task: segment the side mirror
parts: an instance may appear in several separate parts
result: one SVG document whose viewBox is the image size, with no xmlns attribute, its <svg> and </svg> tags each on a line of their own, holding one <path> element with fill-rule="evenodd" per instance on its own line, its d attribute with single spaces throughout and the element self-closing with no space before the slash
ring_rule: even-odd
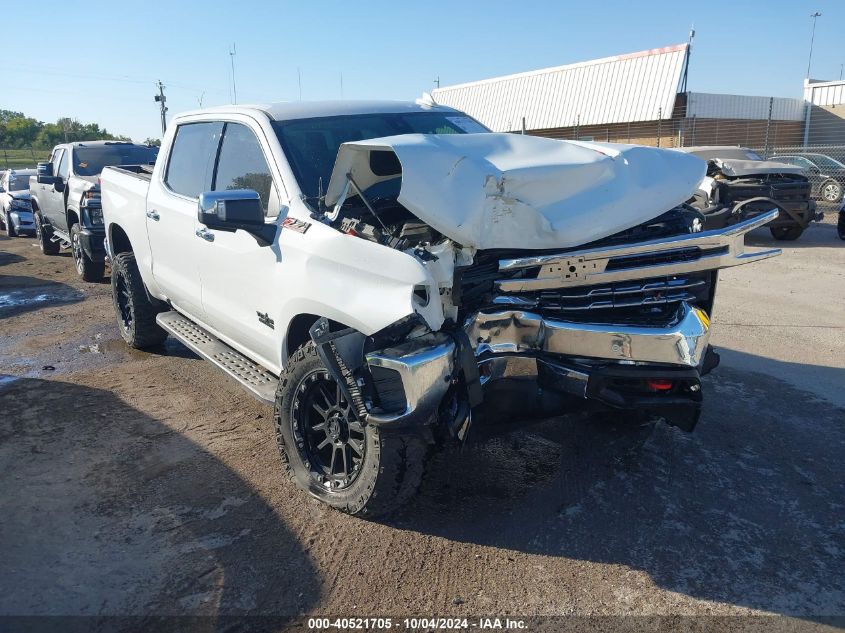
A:
<svg viewBox="0 0 845 633">
<path fill-rule="evenodd" d="M 41 162 L 37 164 L 37 172 L 36 181 L 40 184 L 54 184 L 56 180 L 53 174 L 53 167 L 51 162 Z"/>
<path fill-rule="evenodd" d="M 259 195 L 255 190 L 237 190 L 211 191 L 200 194 L 198 205 L 198 221 L 210 229 L 232 232 L 243 230 L 255 236 L 262 246 L 270 244 L 274 239 L 277 228 L 275 224 L 267 224 Z"/>
</svg>

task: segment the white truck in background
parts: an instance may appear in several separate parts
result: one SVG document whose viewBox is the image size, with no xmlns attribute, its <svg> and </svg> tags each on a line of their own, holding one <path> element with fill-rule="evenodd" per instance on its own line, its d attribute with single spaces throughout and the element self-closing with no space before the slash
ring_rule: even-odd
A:
<svg viewBox="0 0 845 633">
<path fill-rule="evenodd" d="M 44 255 L 57 255 L 62 247 L 70 248 L 78 274 L 83 280 L 95 282 L 102 279 L 105 269 L 104 232 L 100 202 L 99 176 L 104 166 L 150 164 L 154 162 L 158 148 L 124 141 L 85 141 L 60 144 L 53 148 L 49 161 L 38 163 L 36 173 L 30 177 L 29 187 L 37 241 Z"/>
<path fill-rule="evenodd" d="M 335 507 L 354 514 L 383 514 L 408 499 L 418 486 L 428 445 L 457 440 L 498 425 L 588 408 L 646 412 L 689 431 L 698 420 L 702 399 L 700 377 L 719 362 L 708 341 L 718 269 L 776 256 L 777 249 L 746 252 L 743 234 L 776 218 L 776 210 L 720 230 L 702 231 L 702 214 L 685 204 L 704 175 L 705 163 L 694 156 L 654 148 L 574 142 L 492 133 L 463 113 L 446 107 L 390 102 L 333 102 L 221 107 L 177 116 L 166 134 L 154 168 L 106 168 L 102 175 L 102 202 L 116 314 L 122 337 L 134 348 L 156 346 L 170 333 L 273 407 L 278 443 L 287 472 L 301 488 Z M 511 376 L 511 363 L 531 364 L 531 375 Z"/>
</svg>

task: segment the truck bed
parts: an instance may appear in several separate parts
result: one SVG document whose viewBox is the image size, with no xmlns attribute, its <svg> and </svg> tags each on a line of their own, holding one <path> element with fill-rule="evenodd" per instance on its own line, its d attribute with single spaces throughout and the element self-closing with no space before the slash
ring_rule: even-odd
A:
<svg viewBox="0 0 845 633">
<path fill-rule="evenodd" d="M 116 166 L 106 168 L 121 172 L 125 172 L 148 182 L 150 181 L 154 167 L 153 165 L 131 165 L 129 166 Z"/>
</svg>

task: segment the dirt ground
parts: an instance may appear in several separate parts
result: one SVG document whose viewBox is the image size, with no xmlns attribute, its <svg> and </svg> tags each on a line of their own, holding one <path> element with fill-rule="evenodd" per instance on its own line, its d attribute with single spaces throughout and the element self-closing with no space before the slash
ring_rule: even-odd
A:
<svg viewBox="0 0 845 633">
<path fill-rule="evenodd" d="M 0 240 L 0 615 L 113 615 L 228 614 L 368 616 L 691 615 L 780 614 L 801 626 L 819 627 L 819 617 L 845 614 L 845 241 L 838 241 L 832 221 L 814 227 L 778 259 L 723 273 L 713 326 L 724 363 L 705 381 L 705 414 L 694 434 L 661 425 L 645 438 L 574 416 L 551 420 L 463 452 L 445 451 L 433 459 L 419 496 L 399 515 L 387 521 L 365 521 L 334 512 L 294 488 L 281 472 L 269 410 L 173 340 L 156 353 L 131 352 L 118 337 L 108 283 L 86 284 L 77 279 L 69 256 L 43 257 L 31 238 Z M 764 230 L 751 236 L 754 245 L 772 244 Z"/>
</svg>

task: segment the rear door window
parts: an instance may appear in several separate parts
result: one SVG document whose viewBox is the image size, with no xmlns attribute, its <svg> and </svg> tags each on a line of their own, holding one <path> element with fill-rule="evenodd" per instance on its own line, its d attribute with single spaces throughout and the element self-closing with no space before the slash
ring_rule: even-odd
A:
<svg viewBox="0 0 845 633">
<path fill-rule="evenodd" d="M 260 196 L 265 215 L 277 216 L 280 207 L 269 167 L 259 142 L 255 135 L 247 126 L 236 123 L 227 123 L 220 151 L 216 172 L 214 186 L 215 191 L 247 189 L 256 191 Z"/>
<path fill-rule="evenodd" d="M 213 168 L 222 134 L 224 124 L 220 122 L 199 122 L 180 125 L 177 129 L 168 162 L 165 178 L 166 185 L 174 192 L 192 198 L 198 198 L 201 193 L 212 189 Z"/>
</svg>

